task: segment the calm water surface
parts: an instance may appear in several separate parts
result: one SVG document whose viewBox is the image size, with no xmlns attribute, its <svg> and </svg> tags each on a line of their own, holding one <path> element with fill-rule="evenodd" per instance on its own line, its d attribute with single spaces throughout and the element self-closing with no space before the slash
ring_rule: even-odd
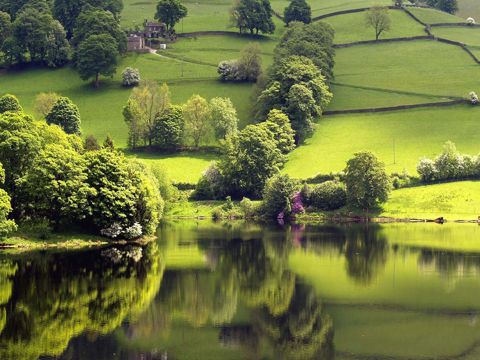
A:
<svg viewBox="0 0 480 360">
<path fill-rule="evenodd" d="M 222 223 L 184 221 L 161 225 L 158 242 L 142 248 L 131 246 L 63 253 L 41 252 L 25 255 L 0 255 L 0 360 L 59 359 L 63 360 L 236 359 L 386 359 L 480 359 L 480 227 L 473 225 L 398 224 L 370 226 L 268 226 L 238 222 Z"/>
</svg>

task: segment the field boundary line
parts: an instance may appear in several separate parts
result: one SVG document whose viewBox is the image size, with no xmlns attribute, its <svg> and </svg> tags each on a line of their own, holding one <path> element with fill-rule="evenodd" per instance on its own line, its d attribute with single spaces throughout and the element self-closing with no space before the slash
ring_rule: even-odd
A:
<svg viewBox="0 0 480 360">
<path fill-rule="evenodd" d="M 368 108 L 356 109 L 338 110 L 324 111 L 323 115 L 327 116 L 332 115 L 351 114 L 370 113 L 374 113 L 394 111 L 422 108 L 435 107 L 439 107 L 452 106 L 462 104 L 469 104 L 470 102 L 465 99 L 461 99 L 457 100 L 454 100 L 442 102 L 436 102 L 405 105 L 392 106 L 388 107 Z"/>
<path fill-rule="evenodd" d="M 425 35 L 421 36 L 408 37 L 394 38 L 387 39 L 371 40 L 365 40 L 342 44 L 334 44 L 333 47 L 336 48 L 345 48 L 360 45 L 364 45 L 384 43 L 397 42 L 411 41 L 426 40 L 435 40 L 434 36 L 432 35 Z"/>
<path fill-rule="evenodd" d="M 371 9 L 371 7 L 363 7 L 365 8 L 360 8 L 344 10 L 334 12 L 321 15 L 312 18 L 310 22 L 314 22 L 327 18 L 341 15 L 357 13 L 367 11 Z M 387 8 L 393 10 L 400 9 L 399 7 L 395 6 L 382 6 L 382 8 Z"/>
</svg>

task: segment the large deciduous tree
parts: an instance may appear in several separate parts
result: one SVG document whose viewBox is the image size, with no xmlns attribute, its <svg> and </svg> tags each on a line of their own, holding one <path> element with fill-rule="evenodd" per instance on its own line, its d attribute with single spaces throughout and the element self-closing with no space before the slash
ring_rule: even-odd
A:
<svg viewBox="0 0 480 360">
<path fill-rule="evenodd" d="M 158 114 L 155 120 L 155 128 L 153 141 L 155 145 L 165 149 L 172 150 L 177 148 L 182 145 L 185 124 L 182 107 L 177 105 L 172 105 L 160 114 Z"/>
<path fill-rule="evenodd" d="M 237 129 L 238 119 L 236 110 L 233 104 L 229 98 L 216 97 L 211 99 L 209 104 L 210 106 L 212 124 L 213 126 L 216 138 L 220 140 L 228 136 L 236 133 Z"/>
<path fill-rule="evenodd" d="M 378 6 L 374 6 L 368 10 L 365 14 L 365 20 L 366 26 L 374 28 L 375 34 L 375 39 L 378 40 L 382 33 L 390 30 L 391 21 L 389 13 L 387 8 L 380 7 Z"/>
<path fill-rule="evenodd" d="M 11 200 L 10 196 L 8 194 L 4 189 L 0 189 L 0 237 L 3 237 L 16 230 L 17 226 L 13 220 L 8 219 L 8 217 L 12 211 Z M 5 172 L 2 164 L 0 162 L 0 185 L 3 185 L 5 180 Z"/>
<path fill-rule="evenodd" d="M 0 50 L 5 40 L 11 35 L 12 31 L 12 24 L 10 15 L 6 12 L 0 11 Z"/>
<path fill-rule="evenodd" d="M 368 210 L 387 200 L 391 187 L 390 179 L 385 170 L 385 166 L 375 155 L 370 152 L 360 152 L 355 154 L 353 158 L 348 161 L 345 171 L 345 182 L 347 190 L 347 200 L 350 205 L 362 209 Z"/>
<path fill-rule="evenodd" d="M 103 34 L 99 35 L 92 35 L 80 43 L 76 52 L 76 67 L 82 79 L 85 80 L 94 79 L 94 86 L 98 88 L 99 84 L 100 75 L 111 77 L 115 74 L 119 55 L 117 44 L 114 38 L 107 34 Z"/>
<path fill-rule="evenodd" d="M 162 22 L 166 25 L 167 30 L 173 30 L 176 24 L 183 18 L 187 16 L 188 12 L 187 8 L 178 0 L 160 0 L 157 5 L 157 9 L 156 11 L 155 18 Z"/>
<path fill-rule="evenodd" d="M 53 124 L 58 125 L 68 134 L 80 134 L 80 126 L 81 122 L 80 113 L 78 107 L 67 97 L 60 97 L 54 104 L 45 118 L 48 124 Z"/>
<path fill-rule="evenodd" d="M 232 8 L 230 16 L 232 25 L 238 28 L 241 33 L 248 31 L 252 34 L 264 33 L 270 34 L 274 32 L 275 26 L 272 19 L 273 13 L 269 0 L 238 0 Z"/>
<path fill-rule="evenodd" d="M 292 0 L 289 5 L 289 6 L 285 8 L 284 13 L 284 20 L 287 25 L 294 21 L 302 22 L 306 24 L 311 23 L 311 8 L 309 4 L 304 0 Z"/>
</svg>

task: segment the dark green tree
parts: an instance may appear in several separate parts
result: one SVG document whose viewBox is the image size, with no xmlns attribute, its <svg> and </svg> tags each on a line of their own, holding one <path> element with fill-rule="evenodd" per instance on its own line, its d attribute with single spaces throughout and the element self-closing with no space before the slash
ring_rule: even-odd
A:
<svg viewBox="0 0 480 360">
<path fill-rule="evenodd" d="M 370 152 L 360 152 L 355 154 L 353 158 L 348 161 L 345 171 L 345 182 L 347 189 L 347 200 L 350 205 L 362 209 L 368 210 L 387 200 L 391 187 L 390 179 L 385 170 L 385 165 L 375 155 Z"/>
<path fill-rule="evenodd" d="M 68 134 L 80 134 L 80 126 L 81 122 L 80 113 L 78 107 L 67 97 L 60 97 L 53 106 L 49 113 L 47 114 L 45 119 L 48 124 L 53 124 L 58 125 Z"/>
<path fill-rule="evenodd" d="M 1 49 L 4 42 L 11 34 L 12 32 L 12 24 L 10 15 L 8 13 L 0 11 L 0 49 Z"/>
<path fill-rule="evenodd" d="M 155 126 L 153 144 L 164 149 L 175 149 L 181 146 L 183 139 L 185 125 L 185 121 L 183 115 L 183 111 L 181 106 L 172 105 L 162 113 L 157 115 L 155 122 Z"/>
<path fill-rule="evenodd" d="M 219 164 L 219 168 L 225 179 L 225 183 L 229 188 L 229 193 L 233 196 L 238 198 L 244 196 L 256 198 L 260 198 L 267 180 L 278 172 L 280 168 L 284 163 L 285 159 L 278 147 L 272 133 L 268 130 L 261 126 L 253 125 L 249 125 L 237 134 L 227 138 L 224 149 L 224 156 Z"/>
<path fill-rule="evenodd" d="M 178 0 L 160 0 L 157 5 L 157 10 L 154 18 L 162 22 L 166 25 L 167 30 L 173 30 L 176 24 L 183 18 L 187 16 L 188 12 L 187 8 Z"/>
<path fill-rule="evenodd" d="M 88 8 L 81 13 L 78 18 L 76 28 L 75 26 L 72 42 L 74 46 L 78 46 L 83 41 L 93 35 L 99 35 L 108 34 L 115 40 L 118 48 L 118 52 L 121 54 L 125 53 L 127 48 L 127 40 L 125 32 L 122 30 L 118 21 L 110 11 L 93 8 Z"/>
<path fill-rule="evenodd" d="M 8 94 L 6 94 L 0 97 L 0 114 L 7 112 L 21 112 L 24 110 L 23 109 L 18 100 L 14 95 Z"/>
<path fill-rule="evenodd" d="M 273 109 L 269 113 L 266 121 L 260 124 L 260 126 L 263 126 L 267 129 L 272 133 L 277 144 L 278 149 L 284 154 L 287 154 L 292 151 L 295 147 L 295 141 L 294 137 L 295 133 L 292 128 L 288 116 L 279 110 Z"/>
<path fill-rule="evenodd" d="M 304 0 L 292 0 L 289 5 L 289 6 L 285 8 L 284 13 L 284 20 L 287 25 L 291 22 L 295 21 L 302 22 L 306 24 L 311 23 L 311 8 L 309 4 Z"/>
<path fill-rule="evenodd" d="M 118 54 L 119 56 L 116 40 L 106 33 L 101 35 L 92 35 L 80 43 L 76 52 L 76 68 L 83 80 L 88 80 L 93 78 L 95 87 L 99 87 L 99 79 L 100 75 L 112 77 L 116 71 Z"/>
<path fill-rule="evenodd" d="M 47 37 L 46 50 L 44 60 L 48 67 L 57 67 L 65 65 L 69 60 L 71 51 L 69 43 L 66 38 L 66 34 L 64 29 L 62 25 L 56 20 L 54 20 L 48 33 Z"/>
<path fill-rule="evenodd" d="M 231 9 L 231 14 L 230 14 L 232 25 L 238 28 L 241 34 L 242 33 L 248 30 L 252 34 L 265 33 L 270 34 L 274 32 L 275 26 L 272 19 L 273 11 L 269 0 L 238 0 Z"/>
<path fill-rule="evenodd" d="M 295 190 L 296 182 L 290 178 L 287 174 L 283 175 L 278 174 L 267 181 L 263 194 L 262 213 L 272 219 L 276 219 L 282 212 L 286 218 L 289 216 L 291 212 L 290 201 Z"/>
</svg>

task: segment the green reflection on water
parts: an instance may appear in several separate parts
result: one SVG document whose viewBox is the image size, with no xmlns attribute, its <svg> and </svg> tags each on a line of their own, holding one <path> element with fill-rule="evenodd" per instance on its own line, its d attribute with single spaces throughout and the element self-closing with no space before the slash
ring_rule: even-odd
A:
<svg viewBox="0 0 480 360">
<path fill-rule="evenodd" d="M 282 227 L 238 222 L 220 223 L 186 221 L 161 225 L 158 243 L 142 248 L 131 247 L 67 253 L 41 253 L 0 259 L 0 359 L 107 359 L 431 359 L 480 359 L 480 326 L 478 322 L 480 286 L 480 231 L 476 225 L 399 224 L 366 226 L 353 225 L 311 226 L 290 225 Z"/>
</svg>

